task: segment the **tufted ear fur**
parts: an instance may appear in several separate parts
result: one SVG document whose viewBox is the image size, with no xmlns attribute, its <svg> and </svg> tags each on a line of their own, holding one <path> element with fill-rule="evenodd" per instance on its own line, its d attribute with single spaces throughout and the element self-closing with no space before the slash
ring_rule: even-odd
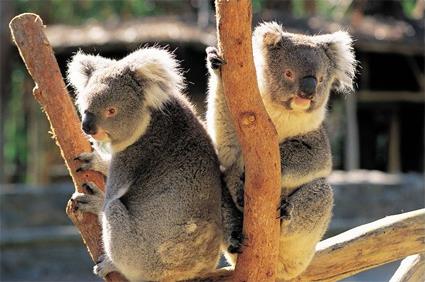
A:
<svg viewBox="0 0 425 282">
<path fill-rule="evenodd" d="M 283 29 L 281 25 L 275 22 L 264 22 L 257 26 L 254 31 L 253 36 L 253 41 L 260 46 L 266 47 L 267 46 L 275 45 L 280 41 L 282 40 L 283 33 Z"/>
<path fill-rule="evenodd" d="M 67 81 L 73 86 L 77 93 L 81 92 L 87 85 L 90 78 L 95 70 L 109 66 L 113 60 L 102 57 L 98 55 L 89 55 L 85 54 L 81 51 L 78 51 L 72 58 L 68 65 L 67 77 Z"/>
<path fill-rule="evenodd" d="M 334 76 L 334 81 L 333 85 L 336 90 L 342 91 L 346 90 L 353 91 L 353 80 L 355 76 L 357 61 L 356 62 L 352 43 L 353 45 L 353 40 L 347 32 L 339 31 L 334 33 L 325 35 L 314 36 L 314 40 L 321 45 L 322 45 L 327 55 L 332 62 L 335 69 Z"/>
<path fill-rule="evenodd" d="M 127 66 L 128 66 L 130 72 L 133 77 L 140 85 L 144 85 L 144 89 L 146 102 L 147 105 L 154 108 L 160 108 L 164 101 L 168 99 L 170 94 L 176 91 L 181 91 L 184 87 L 184 79 L 179 68 L 178 63 L 173 54 L 172 54 L 166 50 L 158 48 L 143 48 L 131 53 L 119 62 Z"/>
</svg>

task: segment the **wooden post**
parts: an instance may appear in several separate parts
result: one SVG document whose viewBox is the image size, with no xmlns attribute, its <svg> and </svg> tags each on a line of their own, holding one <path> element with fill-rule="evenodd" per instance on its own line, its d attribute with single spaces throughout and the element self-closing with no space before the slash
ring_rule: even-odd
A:
<svg viewBox="0 0 425 282">
<path fill-rule="evenodd" d="M 40 17 L 36 14 L 26 13 L 17 16 L 11 20 L 9 26 L 15 43 L 26 66 L 36 85 L 33 91 L 34 98 L 40 103 L 49 121 L 52 134 L 61 151 L 62 156 L 68 169 L 77 191 L 82 192 L 81 184 L 89 181 L 94 182 L 99 188 L 104 189 L 104 179 L 101 174 L 91 171 L 76 173 L 78 162 L 73 159 L 82 152 L 91 152 L 91 147 L 87 139 L 83 136 L 80 126 L 80 121 L 67 91 L 51 46 L 44 33 L 44 26 Z M 66 210 L 68 215 L 74 224 L 79 230 L 92 258 L 96 262 L 102 253 L 101 229 L 96 215 L 87 213 L 74 212 L 72 202 L 69 201 Z M 118 273 L 112 273 L 107 276 L 107 281 L 121 281 L 126 280 Z"/>
<path fill-rule="evenodd" d="M 359 157 L 360 159 L 359 142 L 358 126 L 357 117 L 357 98 L 353 95 L 348 95 L 345 99 L 346 126 L 345 147 L 345 158 L 344 168 L 349 171 L 352 170 L 359 169 Z"/>
<path fill-rule="evenodd" d="M 245 244 L 237 262 L 233 281 L 275 281 L 279 246 L 278 241 L 280 230 L 280 226 L 278 209 L 280 201 L 280 156 L 277 133 L 266 111 L 259 93 L 253 59 L 252 40 L 252 6 L 249 0 L 232 1 L 216 0 L 216 12 L 218 39 L 218 48 L 226 63 L 221 70 L 224 92 L 242 150 L 245 167 L 244 226 Z"/>
</svg>

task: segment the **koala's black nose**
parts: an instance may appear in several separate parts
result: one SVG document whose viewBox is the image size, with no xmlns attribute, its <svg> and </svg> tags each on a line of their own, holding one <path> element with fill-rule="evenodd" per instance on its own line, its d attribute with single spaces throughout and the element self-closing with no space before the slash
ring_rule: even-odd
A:
<svg viewBox="0 0 425 282">
<path fill-rule="evenodd" d="M 83 114 L 82 129 L 86 134 L 88 134 L 92 135 L 96 133 L 95 116 L 95 115 L 89 112 L 87 112 Z"/>
<path fill-rule="evenodd" d="M 302 78 L 300 82 L 300 96 L 302 96 L 304 98 L 311 99 L 314 94 L 316 90 L 317 82 L 316 78 L 313 76 L 307 76 L 303 78 Z"/>
</svg>

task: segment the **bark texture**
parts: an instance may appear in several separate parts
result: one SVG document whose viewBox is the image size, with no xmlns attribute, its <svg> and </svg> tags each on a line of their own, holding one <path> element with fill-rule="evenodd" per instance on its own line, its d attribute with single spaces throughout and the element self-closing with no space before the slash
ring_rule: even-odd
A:
<svg viewBox="0 0 425 282">
<path fill-rule="evenodd" d="M 91 171 L 77 173 L 78 162 L 73 159 L 82 152 L 91 152 L 91 147 L 88 141 L 84 136 L 80 128 L 80 122 L 74 106 L 69 96 L 51 46 L 44 33 L 44 26 L 40 17 L 36 14 L 26 13 L 17 16 L 11 20 L 9 25 L 13 39 L 28 70 L 36 85 L 33 91 L 34 98 L 39 102 L 49 121 L 52 135 L 60 149 L 63 158 L 68 169 L 77 191 L 82 192 L 81 184 L 89 181 L 93 182 L 103 190 L 105 186 L 104 177 L 99 173 Z M 69 200 L 66 210 L 69 217 L 80 232 L 83 240 L 94 262 L 96 262 L 102 253 L 101 229 L 97 216 L 89 213 L 74 212 L 73 203 Z M 111 281 L 122 281 L 126 280 L 118 273 L 111 273 L 106 280 Z"/>
<path fill-rule="evenodd" d="M 277 133 L 264 107 L 258 88 L 253 58 L 252 43 L 252 10 L 251 1 L 247 0 L 234 1 L 216 0 L 216 13 L 219 50 L 226 63 L 221 68 L 224 92 L 227 102 L 243 153 L 245 168 L 244 227 L 245 243 L 236 265 L 233 281 L 275 281 L 276 270 L 278 255 L 278 239 L 280 230 L 278 209 L 280 201 L 280 158 Z"/>
</svg>

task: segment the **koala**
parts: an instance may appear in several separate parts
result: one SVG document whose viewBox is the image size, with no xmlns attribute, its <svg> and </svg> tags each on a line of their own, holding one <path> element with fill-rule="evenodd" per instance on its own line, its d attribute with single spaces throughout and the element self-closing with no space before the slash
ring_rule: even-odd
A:
<svg viewBox="0 0 425 282">
<path fill-rule="evenodd" d="M 105 253 L 94 268 L 94 272 L 102 277 L 113 271 L 118 271 L 131 281 L 185 280 L 193 278 L 215 269 L 219 259 L 223 234 L 221 208 L 222 181 L 219 163 L 212 143 L 204 126 L 183 94 L 183 78 L 173 55 L 161 48 L 151 47 L 137 50 L 120 60 L 115 60 L 81 53 L 77 53 L 69 64 L 68 79 L 77 92 L 76 103 L 82 116 L 82 130 L 95 141 L 95 151 L 99 148 L 111 159 L 105 162 L 95 160 L 103 153 L 83 154 L 76 158 L 84 162 L 78 170 L 99 169 L 107 174 L 105 194 L 92 183 L 84 183 L 85 193 L 76 193 L 71 197 L 77 210 L 97 214 L 102 225 L 102 239 Z"/>
<path fill-rule="evenodd" d="M 266 109 L 278 133 L 281 161 L 281 184 L 282 196 L 280 209 L 281 215 L 281 229 L 278 272 L 278 279 L 289 280 L 301 274 L 309 264 L 314 254 L 316 245 L 326 230 L 331 218 L 333 202 L 332 190 L 326 179 L 332 169 L 332 158 L 328 137 L 323 123 L 326 115 L 326 106 L 331 90 L 352 91 L 356 65 L 352 45 L 352 40 L 346 32 L 339 32 L 324 35 L 310 36 L 285 32 L 279 24 L 272 22 L 260 24 L 253 33 L 253 52 L 259 89 Z M 210 73 L 207 114 L 207 129 L 216 147 L 227 187 L 236 206 L 243 212 L 244 161 L 232 121 L 224 98 L 220 70 L 225 61 L 214 47 L 207 47 L 207 65 Z"/>
</svg>

